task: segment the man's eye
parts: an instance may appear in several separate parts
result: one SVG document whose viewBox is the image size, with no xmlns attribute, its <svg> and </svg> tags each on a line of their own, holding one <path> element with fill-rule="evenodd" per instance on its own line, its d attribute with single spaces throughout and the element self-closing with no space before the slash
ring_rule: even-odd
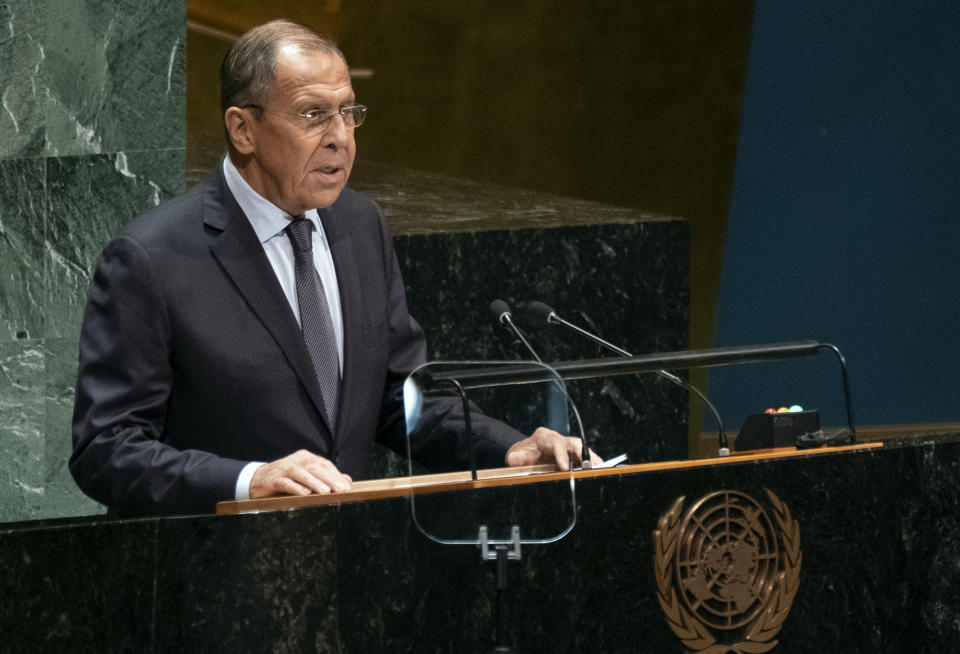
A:
<svg viewBox="0 0 960 654">
<path fill-rule="evenodd" d="M 318 122 L 322 121 L 325 117 L 325 112 L 318 110 L 312 110 L 304 113 L 303 115 L 309 120 Z"/>
</svg>

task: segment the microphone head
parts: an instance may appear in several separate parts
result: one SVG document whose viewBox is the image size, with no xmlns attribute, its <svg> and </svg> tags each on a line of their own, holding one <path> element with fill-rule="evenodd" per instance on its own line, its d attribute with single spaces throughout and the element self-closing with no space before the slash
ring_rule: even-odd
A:
<svg viewBox="0 0 960 654">
<path fill-rule="evenodd" d="M 504 322 L 512 317 L 509 305 L 503 299 L 496 299 L 490 303 L 490 311 L 498 322 Z"/>
<path fill-rule="evenodd" d="M 543 302 L 537 301 L 533 301 L 526 304 L 524 308 L 524 312 L 534 323 L 549 323 L 552 316 L 556 315 L 555 309 Z"/>
</svg>

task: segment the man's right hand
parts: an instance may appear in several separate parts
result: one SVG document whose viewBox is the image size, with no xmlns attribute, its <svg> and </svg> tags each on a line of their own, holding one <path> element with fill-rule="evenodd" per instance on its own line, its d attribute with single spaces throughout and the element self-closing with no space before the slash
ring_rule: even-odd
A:
<svg viewBox="0 0 960 654">
<path fill-rule="evenodd" d="M 308 495 L 312 493 L 328 493 L 336 491 L 345 491 L 350 489 L 352 480 L 350 476 L 340 472 L 331 461 L 305 450 L 300 450 L 286 457 L 263 465 L 258 468 L 251 479 L 249 489 L 249 498 L 256 499 L 284 494 L 293 495 Z"/>
</svg>

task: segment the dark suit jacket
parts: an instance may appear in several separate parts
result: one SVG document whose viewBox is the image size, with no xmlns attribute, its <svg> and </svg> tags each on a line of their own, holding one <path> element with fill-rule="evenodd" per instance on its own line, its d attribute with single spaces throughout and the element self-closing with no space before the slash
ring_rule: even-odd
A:
<svg viewBox="0 0 960 654">
<path fill-rule="evenodd" d="M 403 284 L 389 233 L 378 207 L 364 196 L 346 188 L 333 206 L 319 211 L 337 272 L 344 327 L 344 355 L 338 433 L 330 435 L 318 385 L 298 324 L 255 233 L 227 187 L 219 168 L 213 179 L 139 217 L 106 246 L 92 280 L 82 329 L 70 468 L 81 489 L 98 501 L 127 513 L 171 513 L 211 511 L 218 500 L 233 499 L 238 472 L 251 460 L 272 461 L 302 448 L 326 457 L 355 479 L 363 479 L 374 440 L 405 453 L 401 389 L 406 374 L 427 357 L 423 332 L 407 310 Z M 435 470 L 465 466 L 458 443 L 439 435 L 433 447 L 424 447 L 416 456 Z M 502 465 L 504 449 L 520 437 L 516 432 L 481 425 L 481 465 Z M 446 423 L 459 424 L 455 414 Z M 456 413 L 455 405 L 441 410 Z"/>
</svg>

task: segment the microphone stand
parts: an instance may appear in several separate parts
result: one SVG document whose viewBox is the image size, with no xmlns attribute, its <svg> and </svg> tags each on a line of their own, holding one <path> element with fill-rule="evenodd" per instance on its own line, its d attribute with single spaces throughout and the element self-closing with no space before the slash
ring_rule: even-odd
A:
<svg viewBox="0 0 960 654">
<path fill-rule="evenodd" d="M 512 314 L 506 302 L 498 299 L 491 302 L 490 309 L 497 321 L 508 326 L 537 362 L 546 365 L 519 328 L 512 319 Z M 592 469 L 585 430 L 578 409 L 572 399 L 568 397 L 569 406 L 577 424 L 582 444 L 580 461 L 581 469 Z"/>
<path fill-rule="evenodd" d="M 495 545 L 496 559 L 495 581 L 496 595 L 496 628 L 495 645 L 493 649 L 489 650 L 489 654 L 514 654 L 515 650 L 511 646 L 507 627 L 509 614 L 507 600 L 507 592 L 509 583 L 508 572 L 509 551 L 506 545 Z"/>
<path fill-rule="evenodd" d="M 546 323 L 551 324 L 558 324 L 617 354 L 622 357 L 633 357 L 633 354 L 562 318 L 551 307 L 540 302 L 531 302 L 527 307 L 529 313 L 539 315 L 546 314 Z M 662 369 L 655 371 L 657 374 L 687 391 L 696 395 L 710 411 L 718 427 L 718 456 L 729 456 L 730 452 L 726 433 L 721 416 L 715 407 L 701 391 L 678 376 Z"/>
</svg>

